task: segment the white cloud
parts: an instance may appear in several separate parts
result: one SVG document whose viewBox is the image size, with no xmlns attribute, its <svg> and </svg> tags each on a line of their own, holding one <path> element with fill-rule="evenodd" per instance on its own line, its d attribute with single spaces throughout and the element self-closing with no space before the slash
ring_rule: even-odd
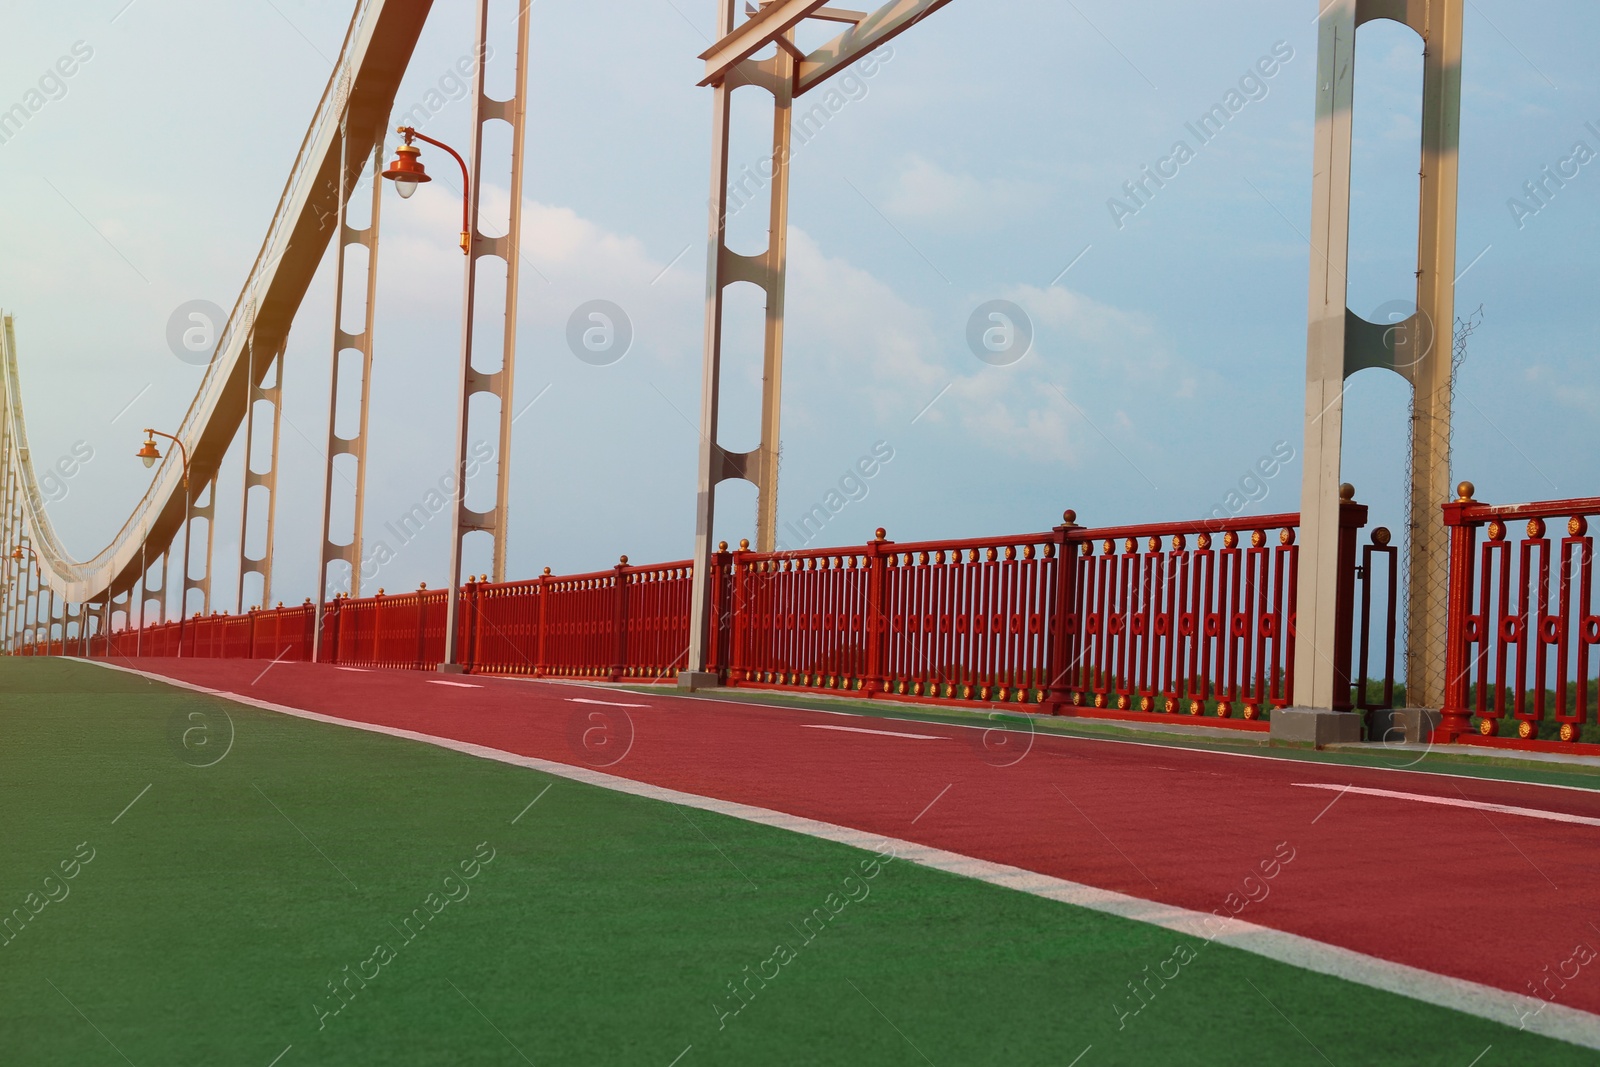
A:
<svg viewBox="0 0 1600 1067">
<path fill-rule="evenodd" d="M 967 348 L 965 310 L 989 299 L 989 294 L 962 297 L 951 310 L 912 305 L 884 280 L 843 257 L 829 255 L 808 232 L 797 227 L 790 230 L 786 344 L 791 367 L 827 375 L 830 405 L 804 408 L 793 389 L 786 405 L 788 425 L 827 432 L 851 420 L 905 426 L 937 396 L 941 399 L 918 419 L 985 451 L 1046 463 L 1071 465 L 1104 449 L 1103 430 L 1125 451 L 1140 448 L 1140 428 L 1123 412 L 1136 403 L 1180 401 L 1195 388 L 1194 377 L 1178 365 L 1152 320 L 1067 289 L 1017 286 L 999 293 L 1025 308 L 1035 327 L 1034 351 L 1013 367 L 991 367 L 979 362 Z M 694 248 L 663 275 L 674 254 L 655 256 L 636 238 L 611 231 L 565 207 L 524 200 L 522 252 L 549 284 L 524 267 L 522 317 L 525 325 L 559 329 L 578 302 L 595 298 L 613 299 L 627 310 L 651 348 L 665 351 L 680 373 L 698 376 L 702 258 Z M 414 243 L 397 254 L 406 261 L 433 263 L 429 281 L 411 280 L 438 300 L 456 300 L 457 258 L 452 258 L 450 206 L 439 199 L 401 240 Z M 489 189 L 489 217 L 504 216 L 503 193 Z M 750 353 L 728 351 L 727 357 L 748 365 Z"/>
<path fill-rule="evenodd" d="M 908 397 L 932 396 L 952 379 L 946 360 L 939 357 L 940 341 L 925 312 L 905 302 L 895 291 L 877 277 L 843 259 L 828 257 L 804 230 L 790 228 L 787 309 L 791 338 L 797 333 L 826 359 L 844 388 L 867 394 L 879 409 L 904 409 Z"/>
<path fill-rule="evenodd" d="M 880 279 L 844 259 L 826 255 L 808 234 L 795 229 L 790 237 L 789 326 L 791 338 L 826 362 L 844 404 L 852 398 L 867 402 L 876 418 L 912 418 L 947 387 L 939 402 L 921 416 L 919 423 L 954 426 L 962 439 L 986 450 L 1042 462 L 1071 464 L 1105 446 L 1092 421 L 1126 448 L 1137 446 L 1140 430 L 1122 409 L 1132 402 L 1180 402 L 1195 392 L 1195 377 L 1176 361 L 1152 321 L 1063 288 L 1014 287 L 1002 295 L 1023 307 L 1035 324 L 1034 350 L 1010 368 L 980 364 L 966 348 L 964 317 L 939 316 L 908 303 Z"/>
<path fill-rule="evenodd" d="M 1041 191 L 1034 183 L 1006 178 L 981 179 L 970 174 L 949 172 L 921 156 L 911 156 L 901 171 L 885 205 L 889 213 L 898 217 L 945 228 L 976 228 L 1010 215 L 1037 202 Z"/>
</svg>

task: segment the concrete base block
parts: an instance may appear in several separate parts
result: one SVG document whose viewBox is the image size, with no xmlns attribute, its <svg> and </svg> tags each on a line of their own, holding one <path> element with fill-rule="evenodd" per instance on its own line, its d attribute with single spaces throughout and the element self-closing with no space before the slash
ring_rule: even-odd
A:
<svg viewBox="0 0 1600 1067">
<path fill-rule="evenodd" d="M 443 674 L 452 675 L 465 674 L 465 669 L 458 664 L 441 663 L 437 665 L 437 672 Z"/>
<path fill-rule="evenodd" d="M 712 672 L 701 672 L 685 671 L 678 674 L 677 687 L 690 692 L 698 690 L 720 688 L 722 683 L 719 674 Z"/>
<path fill-rule="evenodd" d="M 1396 711 L 1391 709 L 1381 709 L 1364 712 L 1365 739 L 1369 742 L 1386 742 L 1392 744 L 1399 743 L 1403 737 L 1403 729 L 1396 719 Z"/>
<path fill-rule="evenodd" d="M 1426 744 L 1431 740 L 1433 732 L 1439 726 L 1442 717 L 1440 710 L 1423 708 L 1405 708 L 1393 710 L 1389 733 L 1370 736 L 1371 740 L 1395 743 L 1401 740 L 1409 744 Z"/>
<path fill-rule="evenodd" d="M 1338 712 L 1329 710 L 1290 707 L 1274 711 L 1271 716 L 1270 736 L 1273 741 L 1297 744 L 1307 744 L 1319 749 L 1329 744 L 1344 743 L 1357 743 L 1361 741 L 1362 716 L 1352 712 Z"/>
</svg>

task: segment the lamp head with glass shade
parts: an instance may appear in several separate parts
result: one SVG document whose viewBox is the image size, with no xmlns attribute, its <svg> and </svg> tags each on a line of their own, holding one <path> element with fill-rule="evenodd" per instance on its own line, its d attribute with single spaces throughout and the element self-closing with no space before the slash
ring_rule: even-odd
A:
<svg viewBox="0 0 1600 1067">
<path fill-rule="evenodd" d="M 153 434 L 147 431 L 147 438 L 136 455 L 143 463 L 146 468 L 152 467 L 162 456 L 155 443 Z"/>
<path fill-rule="evenodd" d="M 420 149 L 409 143 L 405 143 L 396 149 L 396 157 L 382 173 L 382 177 L 394 181 L 397 191 L 402 198 L 409 198 L 415 191 L 419 184 L 432 181 L 420 159 Z"/>
</svg>

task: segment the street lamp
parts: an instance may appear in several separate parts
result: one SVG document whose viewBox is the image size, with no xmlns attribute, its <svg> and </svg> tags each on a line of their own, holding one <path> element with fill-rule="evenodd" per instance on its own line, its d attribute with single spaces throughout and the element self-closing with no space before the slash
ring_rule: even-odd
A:
<svg viewBox="0 0 1600 1067">
<path fill-rule="evenodd" d="M 470 173 L 464 158 L 447 144 L 419 133 L 413 127 L 403 126 L 396 128 L 406 142 L 397 148 L 397 157 L 381 175 L 394 182 L 400 195 L 406 199 L 415 192 L 416 185 L 430 180 L 420 159 L 420 150 L 413 145 L 413 140 L 420 140 L 446 151 L 460 166 L 463 183 L 463 210 L 459 245 L 467 260 L 465 266 L 461 361 L 464 374 L 471 373 L 475 273 L 471 256 L 472 206 Z M 459 416 L 455 473 L 456 483 L 455 504 L 447 588 L 444 657 L 438 669 L 443 673 L 459 673 L 457 640 L 462 538 L 462 505 L 465 495 L 468 418 L 468 394 L 464 385 Z"/>
<path fill-rule="evenodd" d="M 460 246 L 464 255 L 470 254 L 470 234 L 469 205 L 470 178 L 467 165 L 462 157 L 449 145 L 420 133 L 410 126 L 401 126 L 396 130 L 405 137 L 405 143 L 397 148 L 397 156 L 382 173 L 382 177 L 392 180 L 401 198 L 408 198 L 415 192 L 417 185 L 432 181 L 420 159 L 420 150 L 412 143 L 414 139 L 439 147 L 450 154 L 461 168 L 463 181 L 463 221 L 460 236 Z"/>
<path fill-rule="evenodd" d="M 179 625 L 177 657 L 182 658 L 185 617 L 187 613 L 186 591 L 190 551 L 190 511 L 192 506 L 189 477 L 189 460 L 186 448 L 178 437 L 145 427 L 146 439 L 136 455 L 148 469 L 163 458 L 154 438 L 158 436 L 171 440 L 178 447 L 183 465 L 182 482 L 185 494 L 184 529 L 184 542 L 181 567 Z M 165 586 L 166 577 L 165 573 L 162 580 Z"/>
</svg>

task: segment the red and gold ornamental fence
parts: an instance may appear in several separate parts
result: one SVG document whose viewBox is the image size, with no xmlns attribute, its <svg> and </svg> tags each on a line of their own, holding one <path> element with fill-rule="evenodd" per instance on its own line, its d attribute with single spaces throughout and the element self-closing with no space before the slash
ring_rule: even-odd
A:
<svg viewBox="0 0 1600 1067">
<path fill-rule="evenodd" d="M 1293 690 L 1298 515 L 1272 515 L 1222 525 L 1216 519 L 1090 530 L 1068 512 L 1062 525 L 1045 532 L 998 538 L 897 543 L 879 535 L 865 546 L 777 553 L 722 549 L 711 561 L 713 601 L 710 665 L 730 687 L 757 687 L 1135 719 L 1181 714 L 1240 729 L 1264 731 L 1269 711 L 1289 704 Z M 689 561 L 636 567 L 624 560 L 606 571 L 498 584 L 472 580 L 462 588 L 457 640 L 461 665 L 471 672 L 622 681 L 671 681 L 687 662 L 692 567 Z M 424 589 L 399 595 L 333 599 L 324 609 L 320 644 L 312 605 L 186 619 L 91 639 L 92 655 L 310 660 L 317 645 L 324 663 L 429 670 L 443 659 L 446 593 Z M 1364 548 L 1357 543 L 1368 516 L 1347 490 L 1341 506 L 1340 640 L 1325 652 L 1346 684 L 1337 687 L 1346 708 L 1387 706 L 1392 690 L 1395 631 L 1394 551 L 1381 527 Z M 1386 562 L 1386 582 L 1374 583 L 1374 561 Z"/>
<path fill-rule="evenodd" d="M 1600 497 L 1497 506 L 1475 502 L 1471 483 L 1461 483 L 1458 500 L 1444 507 L 1445 522 L 1452 532 L 1445 703 L 1439 732 L 1454 740 L 1520 749 L 1555 740 L 1600 752 L 1594 726 L 1599 695 L 1600 598 L 1595 597 L 1594 545 L 1589 523 L 1600 514 Z"/>
</svg>

